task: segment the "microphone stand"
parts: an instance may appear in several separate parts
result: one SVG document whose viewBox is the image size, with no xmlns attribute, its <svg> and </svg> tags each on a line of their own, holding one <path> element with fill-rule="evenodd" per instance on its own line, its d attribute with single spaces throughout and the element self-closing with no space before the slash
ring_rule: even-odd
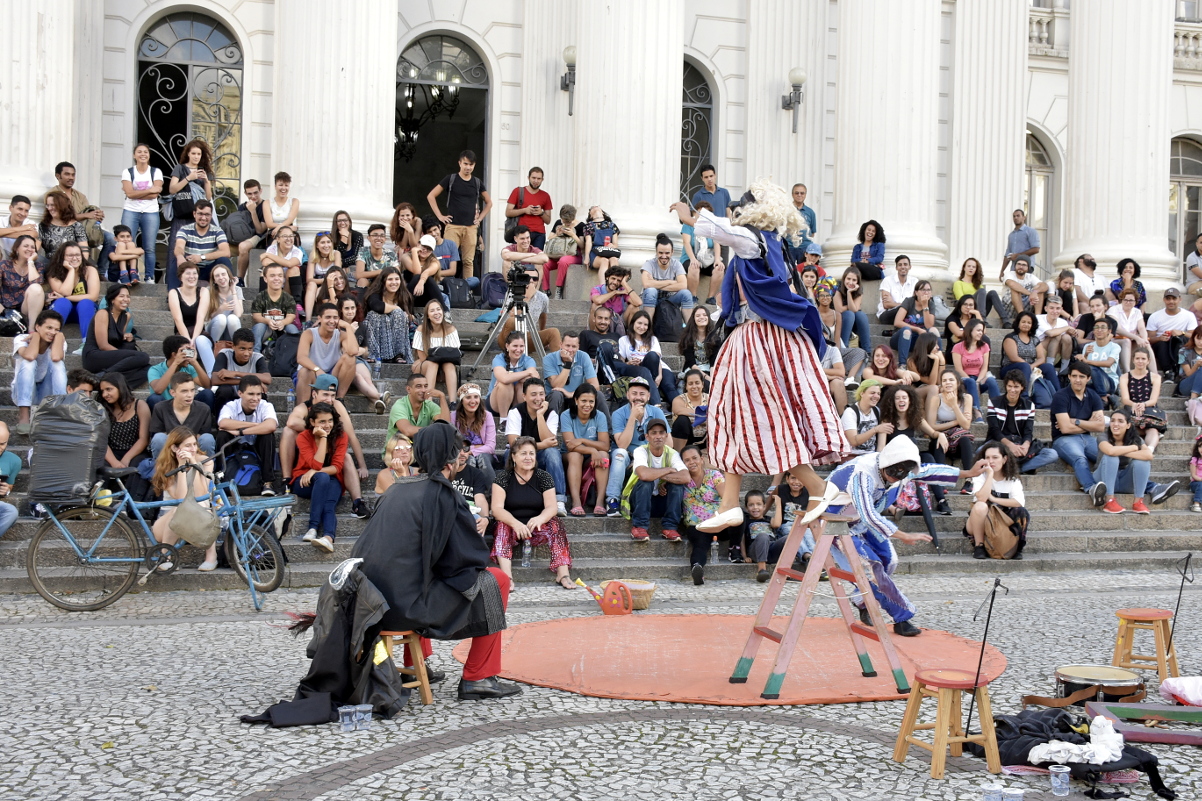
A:
<svg viewBox="0 0 1202 801">
<path fill-rule="evenodd" d="M 997 591 L 1000 587 L 1008 595 L 1010 589 L 1002 584 L 1000 578 L 995 578 L 993 585 L 987 598 L 983 601 L 974 614 L 973 621 L 977 620 L 983 607 L 988 603 L 988 608 L 977 668 L 974 680 L 974 686 L 964 727 L 966 735 L 971 734 L 970 724 L 976 696 L 976 689 L 980 682 L 980 678 L 994 603 Z"/>
</svg>

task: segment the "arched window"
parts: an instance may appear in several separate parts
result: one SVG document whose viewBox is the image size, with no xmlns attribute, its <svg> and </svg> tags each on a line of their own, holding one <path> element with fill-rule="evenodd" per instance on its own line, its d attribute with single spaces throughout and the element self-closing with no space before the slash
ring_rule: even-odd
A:
<svg viewBox="0 0 1202 801">
<path fill-rule="evenodd" d="M 712 161 L 713 93 L 706 77 L 701 70 L 686 60 L 684 65 L 682 110 L 681 162 L 680 183 L 681 198 L 687 202 L 693 193 L 702 187 L 700 172 L 702 166 Z"/>
<path fill-rule="evenodd" d="M 475 176 L 483 179 L 486 152 L 490 81 L 486 62 L 471 45 L 453 36 L 436 34 L 419 38 L 404 49 L 397 62 L 394 143 L 394 202 L 421 198 L 448 173 L 454 170 L 458 153 L 465 149 L 474 151 L 477 158 Z"/>
<path fill-rule="evenodd" d="M 1169 247 L 1181 262 L 1192 248 L 1199 233 L 1202 220 L 1202 146 L 1189 139 L 1178 138 L 1173 140 L 1171 147 L 1169 201 Z"/>
<path fill-rule="evenodd" d="M 1023 208 L 1027 216 L 1027 223 L 1039 233 L 1041 247 L 1039 261 L 1043 268 L 1044 277 L 1050 274 L 1055 244 L 1051 237 L 1052 195 L 1055 173 L 1053 164 L 1046 150 L 1035 136 L 1029 133 L 1026 137 L 1026 151 L 1023 190 Z"/>
<path fill-rule="evenodd" d="M 243 52 L 235 36 L 214 18 L 194 12 L 182 12 L 166 15 L 147 29 L 138 46 L 138 140 L 150 146 L 152 163 L 168 175 L 178 162 L 184 144 L 195 137 L 206 141 L 214 153 L 214 207 L 220 219 L 234 210 L 238 202 L 241 160 Z"/>
</svg>

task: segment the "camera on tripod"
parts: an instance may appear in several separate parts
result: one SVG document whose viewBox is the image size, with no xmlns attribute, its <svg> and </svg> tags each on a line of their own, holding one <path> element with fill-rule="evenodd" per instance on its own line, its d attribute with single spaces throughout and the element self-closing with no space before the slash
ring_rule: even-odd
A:
<svg viewBox="0 0 1202 801">
<path fill-rule="evenodd" d="M 534 279 L 534 277 L 525 267 L 520 264 L 515 263 L 510 269 L 506 276 L 507 285 L 512 297 L 516 301 L 524 301 L 527 288 Z"/>
</svg>

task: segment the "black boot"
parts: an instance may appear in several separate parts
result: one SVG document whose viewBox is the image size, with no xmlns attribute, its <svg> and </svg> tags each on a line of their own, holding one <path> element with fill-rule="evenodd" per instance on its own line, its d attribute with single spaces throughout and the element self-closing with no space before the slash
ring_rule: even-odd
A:
<svg viewBox="0 0 1202 801">
<path fill-rule="evenodd" d="M 894 633 L 899 636 L 908 637 L 916 636 L 921 633 L 921 629 L 917 627 L 909 621 L 895 622 L 893 628 Z"/>
<path fill-rule="evenodd" d="M 704 567 L 700 564 L 693 564 L 691 570 L 692 578 L 695 586 L 700 586 L 704 584 Z"/>
<path fill-rule="evenodd" d="M 493 676 L 477 681 L 468 681 L 461 679 L 457 692 L 459 700 L 482 700 L 507 697 L 522 694 L 522 688 L 515 684 L 498 681 L 497 677 Z"/>
<path fill-rule="evenodd" d="M 427 661 L 425 667 L 429 683 L 432 684 L 438 683 L 444 680 L 446 676 L 445 672 L 431 667 Z"/>
</svg>

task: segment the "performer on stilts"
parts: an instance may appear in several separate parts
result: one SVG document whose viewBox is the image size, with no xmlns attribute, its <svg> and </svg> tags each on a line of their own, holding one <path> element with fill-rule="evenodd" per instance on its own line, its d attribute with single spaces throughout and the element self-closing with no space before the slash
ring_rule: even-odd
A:
<svg viewBox="0 0 1202 801">
<path fill-rule="evenodd" d="M 744 522 L 739 499 L 742 474 L 761 473 L 771 476 L 790 471 L 800 478 L 816 504 L 826 486 L 812 466 L 839 463 L 852 454 L 820 364 L 825 345 L 820 316 L 815 305 L 792 290 L 791 272 L 784 258 L 781 240 L 799 230 L 801 219 L 784 189 L 762 178 L 754 183 L 737 206 L 734 224 L 703 209 L 694 216 L 685 202 L 671 206 L 683 224 L 692 225 L 697 238 L 708 238 L 734 251 L 721 287 L 721 304 L 729 334 L 714 363 L 709 405 L 709 456 L 715 467 L 724 473 L 724 487 L 718 514 L 696 526 L 699 531 L 713 533 Z"/>
</svg>

